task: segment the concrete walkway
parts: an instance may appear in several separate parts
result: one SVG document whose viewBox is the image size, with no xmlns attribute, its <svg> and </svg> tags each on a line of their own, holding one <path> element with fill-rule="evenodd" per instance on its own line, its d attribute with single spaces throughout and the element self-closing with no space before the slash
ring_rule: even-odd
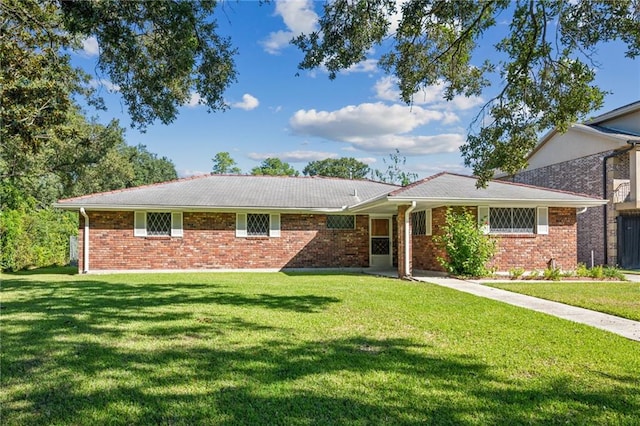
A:
<svg viewBox="0 0 640 426">
<path fill-rule="evenodd" d="M 415 280 L 431 283 L 472 294 L 477 296 L 495 300 L 544 313 L 611 332 L 636 341 L 640 341 L 640 322 L 626 319 L 611 315 L 593 311 L 556 302 L 541 299 L 486 286 L 476 282 L 433 276 L 414 276 Z"/>
</svg>

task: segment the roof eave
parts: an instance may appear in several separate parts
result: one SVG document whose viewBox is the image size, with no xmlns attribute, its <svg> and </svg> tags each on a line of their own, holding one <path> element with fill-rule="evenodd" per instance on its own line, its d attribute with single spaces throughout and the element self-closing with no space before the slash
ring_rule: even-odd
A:
<svg viewBox="0 0 640 426">
<path fill-rule="evenodd" d="M 414 201 L 425 204 L 462 206 L 467 205 L 471 206 L 484 205 L 533 206 L 564 207 L 577 207 L 575 208 L 601 206 L 607 204 L 607 200 L 592 199 L 576 200 L 559 200 L 539 198 L 537 199 L 517 199 L 495 198 L 442 198 L 420 197 L 394 197 L 389 199 L 390 202 L 394 202 L 398 204 L 405 204 Z"/>
<path fill-rule="evenodd" d="M 285 207 L 271 206 L 267 207 L 263 206 L 195 206 L 173 205 L 117 205 L 85 204 L 75 204 L 71 205 L 64 203 L 54 203 L 53 207 L 64 210 L 75 211 L 79 211 L 82 207 L 89 211 L 174 211 L 197 212 L 237 212 L 244 211 L 273 212 L 302 213 L 338 213 L 346 211 L 346 206 L 338 207 L 324 207 L 320 208 L 312 207 Z"/>
</svg>

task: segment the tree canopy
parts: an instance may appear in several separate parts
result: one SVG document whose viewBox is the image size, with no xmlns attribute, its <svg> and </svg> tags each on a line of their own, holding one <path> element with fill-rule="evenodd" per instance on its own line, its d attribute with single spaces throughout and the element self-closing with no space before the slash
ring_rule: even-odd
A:
<svg viewBox="0 0 640 426">
<path fill-rule="evenodd" d="M 385 170 L 374 169 L 372 172 L 372 177 L 381 182 L 406 186 L 414 182 L 418 179 L 418 174 L 411 172 L 407 172 L 403 169 L 406 164 L 406 157 L 400 155 L 400 152 L 397 148 L 394 153 L 389 154 L 388 159 L 383 158 L 383 162 L 386 166 Z"/>
<path fill-rule="evenodd" d="M 254 167 L 251 171 L 251 175 L 259 175 L 282 176 L 299 176 L 299 172 L 292 167 L 289 163 L 283 161 L 278 158 L 267 158 L 258 166 Z"/>
<path fill-rule="evenodd" d="M 489 99 L 469 131 L 467 141 L 461 150 L 466 165 L 472 167 L 482 184 L 493 175 L 495 168 L 513 174 L 526 165 L 526 156 L 535 145 L 540 132 L 553 127 L 563 130 L 602 105 L 605 91 L 594 84 L 598 46 L 616 39 L 626 43 L 628 58 L 640 55 L 640 9 L 637 0 L 594 0 L 573 2 L 562 0 L 491 0 L 480 2 L 473 0 L 408 0 L 400 5 L 394 0 L 336 0 L 325 4 L 318 31 L 298 36 L 293 42 L 306 54 L 298 67 L 302 69 L 327 68 L 330 78 L 364 59 L 373 47 L 386 49 L 379 62 L 383 69 L 397 77 L 402 99 L 409 104 L 416 93 L 431 86 L 444 83 L 446 100 L 451 100 L 457 95 L 473 96 L 488 95 Z M 508 31 L 494 44 L 491 56 L 478 52 L 487 32 L 498 25 L 499 20 L 509 22 Z M 392 29 L 392 21 L 397 14 L 401 17 L 396 30 Z M 498 87 L 489 88 L 492 78 L 499 81 Z"/>
<path fill-rule="evenodd" d="M 309 162 L 302 171 L 305 176 L 318 176 L 335 177 L 347 179 L 364 179 L 369 174 L 370 170 L 368 165 L 351 157 L 346 157 L 337 159 L 329 158 L 322 160 Z"/>
<path fill-rule="evenodd" d="M 241 174 L 241 169 L 237 165 L 236 161 L 232 158 L 229 152 L 218 152 L 212 160 L 213 161 L 212 174 Z"/>
</svg>

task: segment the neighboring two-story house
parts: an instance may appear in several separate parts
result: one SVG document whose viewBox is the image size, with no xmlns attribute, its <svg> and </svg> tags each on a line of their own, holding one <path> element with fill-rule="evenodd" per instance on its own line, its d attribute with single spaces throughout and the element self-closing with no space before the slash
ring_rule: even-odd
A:
<svg viewBox="0 0 640 426">
<path fill-rule="evenodd" d="M 608 199 L 608 204 L 602 208 L 592 208 L 578 215 L 578 260 L 588 265 L 595 264 L 617 265 L 624 268 L 640 268 L 640 100 L 598 116 L 582 124 L 575 124 L 564 133 L 553 130 L 546 134 L 528 157 L 528 168 L 514 176 L 502 178 L 515 182 L 581 193 Z"/>
</svg>

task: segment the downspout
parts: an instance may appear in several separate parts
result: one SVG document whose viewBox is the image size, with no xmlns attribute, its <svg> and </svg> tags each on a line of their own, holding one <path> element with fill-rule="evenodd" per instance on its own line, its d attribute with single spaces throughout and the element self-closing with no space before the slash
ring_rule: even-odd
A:
<svg viewBox="0 0 640 426">
<path fill-rule="evenodd" d="M 409 278 L 412 274 L 410 270 L 411 261 L 410 257 L 409 240 L 411 238 L 410 229 L 411 212 L 416 208 L 416 201 L 412 201 L 410 206 L 405 212 L 405 222 L 404 226 L 405 236 L 404 240 L 405 258 L 405 276 Z"/>
<path fill-rule="evenodd" d="M 80 212 L 84 218 L 83 249 L 83 273 L 88 273 L 89 271 L 89 218 L 84 208 L 80 207 Z"/>
<path fill-rule="evenodd" d="M 607 214 L 608 202 L 608 198 L 607 171 L 607 160 L 610 158 L 616 157 L 621 155 L 627 153 L 635 148 L 638 143 L 637 141 L 628 140 L 627 142 L 630 146 L 620 151 L 615 151 L 603 157 L 603 199 L 607 199 L 607 203 L 603 207 L 604 216 L 603 214 L 604 234 L 603 233 L 604 248 L 604 265 L 608 265 L 608 236 L 607 229 L 608 225 Z"/>
</svg>

